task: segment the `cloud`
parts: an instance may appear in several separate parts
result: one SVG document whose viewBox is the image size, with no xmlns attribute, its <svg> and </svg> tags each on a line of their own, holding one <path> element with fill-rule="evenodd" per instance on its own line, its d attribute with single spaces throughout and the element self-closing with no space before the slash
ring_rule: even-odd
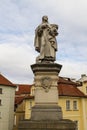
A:
<svg viewBox="0 0 87 130">
<path fill-rule="evenodd" d="M 79 79 L 81 75 L 82 74 L 86 74 L 87 64 L 87 62 L 84 62 L 84 65 L 82 62 L 78 62 L 77 60 L 77 62 L 69 61 L 58 61 L 56 62 L 62 65 L 62 68 L 59 75 L 62 76 L 66 77 Z"/>
<path fill-rule="evenodd" d="M 30 43 L 27 42 L 29 42 L 28 40 L 28 36 L 27 34 L 23 36 L 16 36 L 12 35 L 8 36 L 6 34 L 6 38 L 7 40 L 2 44 L 0 44 L 0 71 L 3 73 L 7 73 L 7 75 L 11 75 L 7 77 L 10 77 L 13 82 L 18 81 L 18 82 L 22 82 L 26 81 L 26 82 L 30 81 L 30 82 L 32 81 L 33 83 L 32 77 L 33 77 L 32 73 L 33 74 L 31 70 L 30 65 L 34 63 L 35 61 L 35 55 L 34 48 L 31 46 L 34 46 Z M 14 78 L 14 79 L 12 78 L 13 76 Z M 22 79 L 24 78 L 25 80 Z"/>
<path fill-rule="evenodd" d="M 85 0 L 60 0 L 62 1 L 54 0 L 43 0 L 45 1 L 37 0 L 1 0 L 0 3 L 0 56 L 0 71 L 6 75 L 14 82 L 31 83 L 33 79 L 33 74 L 30 67 L 31 64 L 35 63 L 35 59 L 38 54 L 39 53 L 35 52 L 34 45 L 34 33 L 35 29 L 41 22 L 41 17 L 44 15 L 48 15 L 50 24 L 51 23 L 55 23 L 59 25 L 59 34 L 57 38 L 58 43 L 57 62 L 62 64 L 64 66 L 63 67 L 60 73 L 61 75 L 65 75 L 70 77 L 73 76 L 78 77 L 82 73 L 86 73 L 87 67 L 87 57 L 86 59 L 87 53 L 87 21 L 86 13 L 87 11 L 87 1 Z"/>
</svg>

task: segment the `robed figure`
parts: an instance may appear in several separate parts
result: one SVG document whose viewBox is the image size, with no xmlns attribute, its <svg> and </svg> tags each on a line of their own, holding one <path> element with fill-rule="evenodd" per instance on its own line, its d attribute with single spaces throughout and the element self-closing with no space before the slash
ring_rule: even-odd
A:
<svg viewBox="0 0 87 130">
<path fill-rule="evenodd" d="M 57 44 L 56 36 L 58 35 L 57 29 L 58 31 L 58 25 L 54 24 L 49 24 L 48 22 L 48 18 L 47 16 L 43 16 L 42 19 L 42 23 L 36 28 L 35 33 L 35 40 L 34 42 L 35 50 L 39 52 L 41 54 L 36 58 L 36 62 L 54 62 L 56 58 Z"/>
</svg>

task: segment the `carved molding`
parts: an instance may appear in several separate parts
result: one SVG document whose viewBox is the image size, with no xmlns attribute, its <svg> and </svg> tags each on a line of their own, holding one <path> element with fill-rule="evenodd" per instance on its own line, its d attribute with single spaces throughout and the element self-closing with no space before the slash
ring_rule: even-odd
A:
<svg viewBox="0 0 87 130">
<path fill-rule="evenodd" d="M 43 77 L 41 80 L 41 86 L 44 88 L 45 92 L 49 92 L 50 86 L 51 88 L 52 80 L 50 77 Z"/>
</svg>

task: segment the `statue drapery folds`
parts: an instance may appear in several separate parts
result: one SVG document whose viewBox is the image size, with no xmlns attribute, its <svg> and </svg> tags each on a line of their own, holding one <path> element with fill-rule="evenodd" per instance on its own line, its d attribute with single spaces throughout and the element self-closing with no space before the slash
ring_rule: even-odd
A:
<svg viewBox="0 0 87 130">
<path fill-rule="evenodd" d="M 36 58 L 36 62 L 54 62 L 56 58 L 57 44 L 56 36 L 58 35 L 57 29 L 58 31 L 58 25 L 54 24 L 49 24 L 48 22 L 48 18 L 47 16 L 43 16 L 42 19 L 42 23 L 36 28 L 35 33 L 35 40 L 34 42 L 35 50 L 39 52 L 41 54 Z"/>
</svg>

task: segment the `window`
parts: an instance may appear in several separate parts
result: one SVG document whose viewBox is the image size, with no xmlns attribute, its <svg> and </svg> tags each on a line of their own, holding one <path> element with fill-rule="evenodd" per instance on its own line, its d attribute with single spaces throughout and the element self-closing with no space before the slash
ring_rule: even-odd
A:
<svg viewBox="0 0 87 130">
<path fill-rule="evenodd" d="M 0 107 L 1 105 L 1 98 L 0 100 Z"/>
<path fill-rule="evenodd" d="M 70 110 L 70 100 L 66 100 L 66 110 Z"/>
<path fill-rule="evenodd" d="M 33 91 L 31 93 L 33 97 L 34 95 L 35 91 L 34 87 L 31 91 Z"/>
<path fill-rule="evenodd" d="M 87 85 L 86 87 L 86 94 L 87 92 Z"/>
<path fill-rule="evenodd" d="M 0 119 L 1 117 L 1 111 L 0 113 Z"/>
<path fill-rule="evenodd" d="M 78 120 L 74 121 L 76 125 L 76 129 L 74 130 L 78 130 L 78 121 L 76 121 Z"/>
<path fill-rule="evenodd" d="M 0 88 L 0 94 L 2 94 L 2 88 Z"/>
<path fill-rule="evenodd" d="M 73 101 L 73 110 L 77 110 L 77 101 Z"/>
<path fill-rule="evenodd" d="M 30 101 L 30 105 L 29 107 L 31 110 L 32 106 L 32 101 Z"/>
<path fill-rule="evenodd" d="M 14 125 L 16 125 L 16 119 L 17 121 L 16 116 L 16 115 L 14 115 Z"/>
</svg>

